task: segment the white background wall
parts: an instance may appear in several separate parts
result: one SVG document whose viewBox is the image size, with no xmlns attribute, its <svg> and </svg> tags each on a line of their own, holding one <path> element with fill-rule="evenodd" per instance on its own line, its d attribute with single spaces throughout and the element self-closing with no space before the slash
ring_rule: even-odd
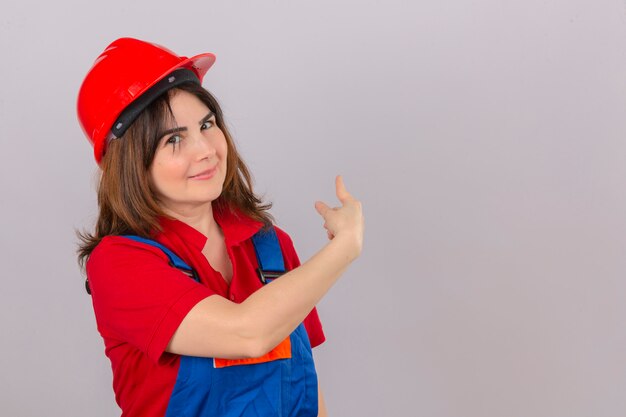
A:
<svg viewBox="0 0 626 417">
<path fill-rule="evenodd" d="M 290 232 L 304 260 L 324 243 L 325 235 L 312 203 L 317 199 L 333 200 L 333 175 L 343 173 L 349 187 L 365 204 L 368 237 L 363 255 L 319 306 L 328 340 L 316 353 L 321 380 L 332 416 L 542 417 L 623 416 L 626 411 L 626 190 L 626 3 L 620 0 L 297 1 L 233 2 L 78 1 L 62 0 L 54 2 L 5 2 L 0 13 L 0 191 L 0 253 L 2 264 L 0 300 L 0 414 L 4 416 L 113 416 L 119 413 L 112 394 L 110 369 L 75 259 L 75 228 L 91 227 L 96 214 L 95 191 L 96 166 L 75 117 L 75 99 L 80 82 L 98 54 L 116 37 L 132 36 L 160 43 L 185 56 L 212 50 L 219 58 L 204 83 L 221 100 L 236 140 L 255 175 L 258 189 L 274 202 L 278 223 Z"/>
</svg>

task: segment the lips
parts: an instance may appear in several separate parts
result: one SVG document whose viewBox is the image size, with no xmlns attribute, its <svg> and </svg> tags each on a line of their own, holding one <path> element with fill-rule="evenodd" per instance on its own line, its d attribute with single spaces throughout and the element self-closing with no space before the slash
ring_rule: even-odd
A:
<svg viewBox="0 0 626 417">
<path fill-rule="evenodd" d="M 199 180 L 208 179 L 212 178 L 215 174 L 217 170 L 217 166 L 210 169 L 208 169 L 197 174 L 189 177 L 189 179 L 195 179 Z"/>
</svg>

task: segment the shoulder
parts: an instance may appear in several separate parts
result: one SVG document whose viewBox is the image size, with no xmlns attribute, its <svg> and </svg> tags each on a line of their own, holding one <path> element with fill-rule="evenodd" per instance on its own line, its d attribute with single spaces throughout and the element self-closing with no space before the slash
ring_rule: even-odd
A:
<svg viewBox="0 0 626 417">
<path fill-rule="evenodd" d="M 287 269 L 292 269 L 300 265 L 300 261 L 293 243 L 292 239 L 289 234 L 279 227 L 274 225 L 277 237 L 285 259 L 285 265 Z"/>
<path fill-rule="evenodd" d="M 278 226 L 275 225 L 273 226 L 276 232 L 278 239 L 282 246 L 283 243 L 293 246 L 293 242 L 289 234 Z"/>
<path fill-rule="evenodd" d="M 138 300 L 147 300 L 156 305 L 159 301 L 178 296 L 200 285 L 176 268 L 171 266 L 167 255 L 160 249 L 149 244 L 135 241 L 121 236 L 110 236 L 104 238 L 93 251 L 86 265 L 87 276 L 92 293 L 94 304 L 120 305 L 126 302 L 130 305 L 135 305 Z"/>
<path fill-rule="evenodd" d="M 155 261 L 163 260 L 167 261 L 167 257 L 159 248 L 121 236 L 106 236 L 101 241 L 94 249 L 87 262 L 87 269 L 104 264 L 113 265 L 120 263 L 126 264 L 134 259 L 143 261 L 151 259 Z"/>
<path fill-rule="evenodd" d="M 111 289 L 118 284 L 123 285 L 138 280 L 143 277 L 147 279 L 156 275 L 170 274 L 173 269 L 169 265 L 169 260 L 166 254 L 157 247 L 121 236 L 106 236 L 94 249 L 86 263 L 86 273 L 94 294 L 101 287 L 101 283 L 106 283 Z"/>
</svg>

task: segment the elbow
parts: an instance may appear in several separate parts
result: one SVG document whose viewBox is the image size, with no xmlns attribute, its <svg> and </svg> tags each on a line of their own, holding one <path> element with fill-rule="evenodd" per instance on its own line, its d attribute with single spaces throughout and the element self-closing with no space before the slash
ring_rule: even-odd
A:
<svg viewBox="0 0 626 417">
<path fill-rule="evenodd" d="M 272 347 L 268 337 L 262 337 L 261 335 L 257 335 L 254 337 L 250 337 L 245 339 L 242 344 L 241 354 L 244 359 L 249 359 L 262 357 L 272 350 L 273 346 Z"/>
<path fill-rule="evenodd" d="M 263 356 L 273 349 L 270 332 L 262 321 L 255 315 L 251 317 L 244 314 L 241 318 L 240 333 L 242 344 L 242 350 L 241 354 L 246 358 L 257 358 Z"/>
<path fill-rule="evenodd" d="M 269 344 L 260 338 L 254 340 L 249 343 L 246 356 L 249 358 L 258 358 L 264 356 L 272 349 L 268 347 Z"/>
</svg>

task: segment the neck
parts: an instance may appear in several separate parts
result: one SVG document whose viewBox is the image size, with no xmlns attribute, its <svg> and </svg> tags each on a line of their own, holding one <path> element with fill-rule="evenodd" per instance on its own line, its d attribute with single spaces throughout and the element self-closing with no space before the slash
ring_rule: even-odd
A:
<svg viewBox="0 0 626 417">
<path fill-rule="evenodd" d="M 183 222 L 192 227 L 207 237 L 213 236 L 216 232 L 221 235 L 221 231 L 217 223 L 214 218 L 212 204 L 208 203 L 193 207 L 186 207 L 182 208 L 178 207 L 168 207 L 162 206 L 164 213 L 171 217 Z"/>
</svg>

